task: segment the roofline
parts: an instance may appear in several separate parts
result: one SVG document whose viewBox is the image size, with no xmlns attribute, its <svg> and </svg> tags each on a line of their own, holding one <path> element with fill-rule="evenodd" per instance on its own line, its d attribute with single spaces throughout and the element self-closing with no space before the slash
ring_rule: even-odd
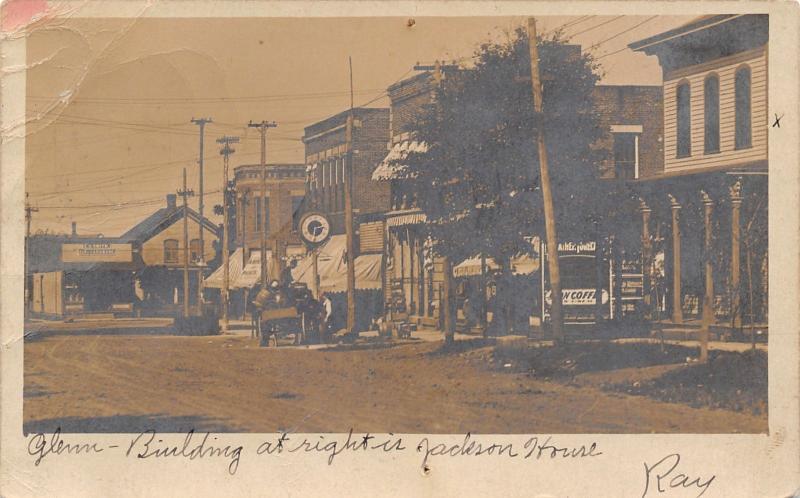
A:
<svg viewBox="0 0 800 498">
<path fill-rule="evenodd" d="M 352 111 L 348 109 L 317 121 L 305 127 L 303 131 L 305 135 L 300 139 L 304 142 L 309 136 L 309 130 L 322 124 L 329 121 L 331 122 L 330 127 L 320 131 L 310 136 L 315 136 L 323 134 L 330 129 L 338 127 L 338 121 L 346 121 L 347 115 Z M 354 114 L 356 116 L 361 113 L 389 113 L 389 107 L 354 107 L 352 110 Z"/>
<path fill-rule="evenodd" d="M 267 169 L 290 168 L 305 168 L 305 164 L 301 163 L 268 163 L 265 165 Z M 255 163 L 253 164 L 242 164 L 234 167 L 234 172 L 240 169 L 247 168 L 261 168 L 261 164 Z"/>
<path fill-rule="evenodd" d="M 648 85 L 626 84 L 597 84 L 594 88 L 638 88 L 659 89 L 663 89 L 663 85 Z"/>
<path fill-rule="evenodd" d="M 414 81 L 426 78 L 432 78 L 432 73 L 429 71 L 424 71 L 417 74 L 409 77 L 394 83 L 387 87 L 387 93 L 389 93 L 404 86 L 405 86 Z"/>
<path fill-rule="evenodd" d="M 684 25 L 633 43 L 628 44 L 629 48 L 635 51 L 641 51 L 644 49 L 696 31 L 727 22 L 739 17 L 746 15 L 744 14 L 726 14 L 713 16 L 706 18 L 702 18 Z"/>
</svg>

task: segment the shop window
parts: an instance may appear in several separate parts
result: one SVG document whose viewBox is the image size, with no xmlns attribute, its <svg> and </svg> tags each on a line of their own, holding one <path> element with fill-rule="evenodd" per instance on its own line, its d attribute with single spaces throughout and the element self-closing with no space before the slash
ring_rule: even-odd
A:
<svg viewBox="0 0 800 498">
<path fill-rule="evenodd" d="M 687 157 L 691 155 L 691 117 L 690 94 L 690 87 L 688 82 L 678 85 L 676 93 L 677 128 L 676 145 L 678 158 Z"/>
<path fill-rule="evenodd" d="M 195 263 L 201 261 L 202 255 L 202 251 L 199 239 L 192 239 L 189 246 L 191 262 Z"/>
<path fill-rule="evenodd" d="M 168 239 L 164 241 L 164 263 L 179 263 L 179 244 L 178 240 L 174 239 Z"/>
<path fill-rule="evenodd" d="M 735 149 L 748 148 L 752 146 L 751 113 L 751 72 L 748 66 L 743 66 L 736 71 L 735 76 Z"/>
<path fill-rule="evenodd" d="M 704 88 L 704 151 L 706 154 L 717 153 L 720 151 L 720 123 L 719 94 L 719 78 L 715 75 L 711 75 L 705 79 Z"/>
<path fill-rule="evenodd" d="M 634 133 L 613 133 L 614 145 L 614 157 L 615 177 L 619 179 L 638 179 L 638 134 Z"/>
</svg>

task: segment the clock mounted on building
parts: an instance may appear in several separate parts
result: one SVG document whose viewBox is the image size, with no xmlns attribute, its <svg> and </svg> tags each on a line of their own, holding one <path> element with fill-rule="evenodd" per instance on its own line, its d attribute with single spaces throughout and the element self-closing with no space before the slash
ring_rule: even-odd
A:
<svg viewBox="0 0 800 498">
<path fill-rule="evenodd" d="M 305 215 L 301 220 L 299 226 L 300 235 L 304 242 L 310 245 L 315 246 L 320 245 L 328 239 L 331 231 L 330 222 L 323 214 L 311 212 Z"/>
</svg>

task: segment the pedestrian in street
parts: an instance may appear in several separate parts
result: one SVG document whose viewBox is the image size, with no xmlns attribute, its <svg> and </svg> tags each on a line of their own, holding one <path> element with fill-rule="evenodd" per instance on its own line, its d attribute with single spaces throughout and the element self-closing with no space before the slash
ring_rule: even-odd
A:
<svg viewBox="0 0 800 498">
<path fill-rule="evenodd" d="M 255 284 L 248 292 L 246 305 L 247 309 L 245 310 L 249 313 L 251 320 L 251 338 L 257 338 L 260 334 L 259 326 L 260 318 L 260 311 L 257 306 L 255 301 L 262 289 L 261 284 Z"/>
<path fill-rule="evenodd" d="M 333 320 L 333 304 L 329 296 L 323 292 L 320 299 L 322 319 L 321 328 L 321 342 L 325 342 L 329 335 Z"/>
<path fill-rule="evenodd" d="M 284 288 L 289 289 L 292 285 L 294 281 L 292 274 L 292 272 L 297 266 L 297 259 L 292 259 L 283 269 L 281 273 L 281 283 Z"/>
</svg>

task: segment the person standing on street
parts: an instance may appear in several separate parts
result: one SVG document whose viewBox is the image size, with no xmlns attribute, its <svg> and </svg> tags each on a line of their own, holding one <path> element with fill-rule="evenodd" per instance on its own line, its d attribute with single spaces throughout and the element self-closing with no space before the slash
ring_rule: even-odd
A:
<svg viewBox="0 0 800 498">
<path fill-rule="evenodd" d="M 260 335 L 259 324 L 260 312 L 256 305 L 255 300 L 262 289 L 260 284 L 256 284 L 253 288 L 248 291 L 246 306 L 247 311 L 250 315 L 251 321 L 251 338 L 256 338 Z"/>
<path fill-rule="evenodd" d="M 333 311 L 333 304 L 329 296 L 325 293 L 321 293 L 320 301 L 322 314 L 321 333 L 321 342 L 325 342 L 329 336 L 332 325 Z"/>
</svg>

